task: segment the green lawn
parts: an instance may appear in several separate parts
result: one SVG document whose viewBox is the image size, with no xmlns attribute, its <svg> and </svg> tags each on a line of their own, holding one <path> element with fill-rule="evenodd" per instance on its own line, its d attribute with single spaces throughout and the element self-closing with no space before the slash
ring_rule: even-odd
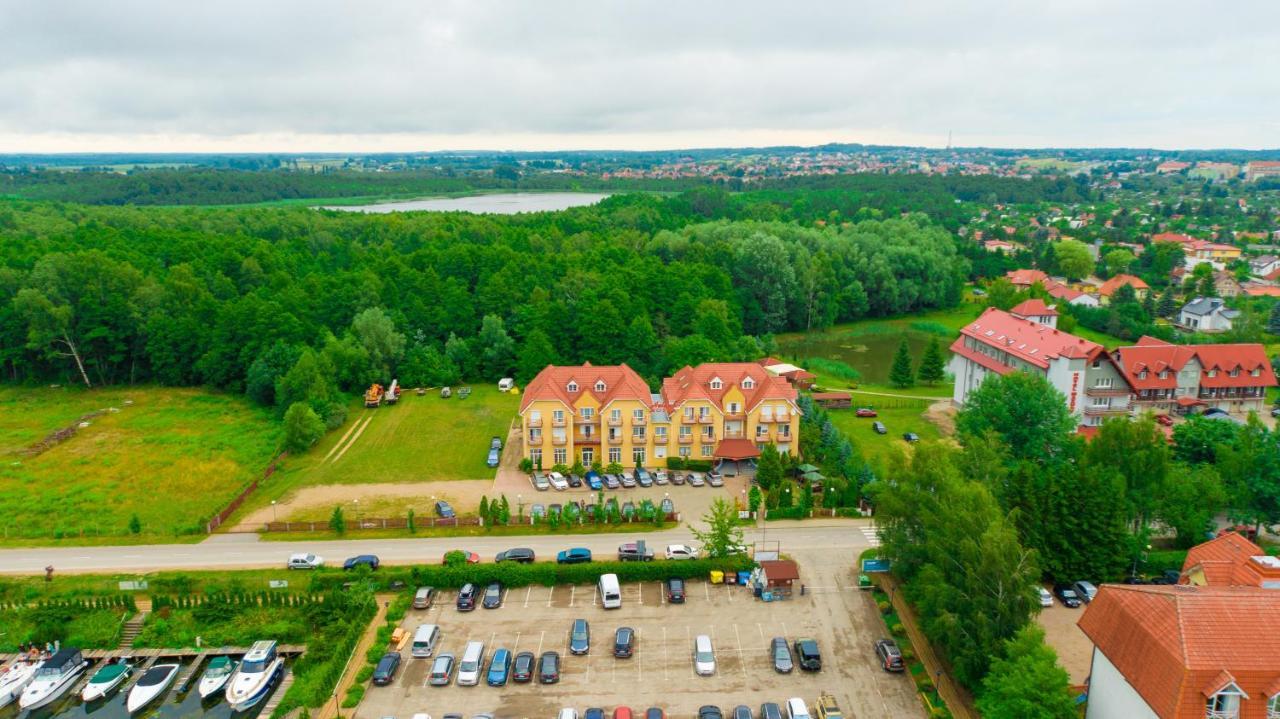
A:
<svg viewBox="0 0 1280 719">
<path fill-rule="evenodd" d="M 893 451 L 908 449 L 909 445 L 901 436 L 907 432 L 915 432 L 922 440 L 937 439 L 943 435 L 940 429 L 925 417 L 924 412 L 930 403 L 882 398 L 882 402 L 874 402 L 875 398 L 866 398 L 866 403 L 859 397 L 855 402 L 855 406 L 872 406 L 878 413 L 878 418 L 857 418 L 853 409 L 827 410 L 832 422 L 850 438 L 869 462 L 878 470 L 882 468 Z M 888 434 L 880 435 L 873 431 L 871 423 L 878 420 L 885 424 Z"/>
<path fill-rule="evenodd" d="M 281 469 L 248 504 L 248 508 L 259 507 L 295 489 L 312 485 L 492 479 L 495 471 L 485 464 L 491 436 L 499 436 L 506 440 L 508 429 L 518 412 L 520 395 L 499 392 L 494 385 L 473 385 L 471 397 L 442 399 L 435 390 L 421 397 L 406 391 L 396 405 L 367 410 L 359 399 L 354 397 L 346 424 L 328 434 L 306 454 L 286 459 Z"/>
<path fill-rule="evenodd" d="M 0 484 L 6 488 L 0 495 L 0 543 L 28 545 L 34 542 L 109 543 L 114 536 L 128 542 L 169 540 L 203 530 L 204 523 L 268 465 L 280 441 L 279 423 L 266 411 L 254 407 L 241 397 L 191 389 L 144 387 L 85 390 L 0 387 Z M 70 439 L 32 458 L 21 451 L 55 429 L 70 425 L 83 413 L 102 408 L 119 409 L 95 418 Z M 136 513 L 142 532 L 133 536 L 127 526 Z"/>
</svg>

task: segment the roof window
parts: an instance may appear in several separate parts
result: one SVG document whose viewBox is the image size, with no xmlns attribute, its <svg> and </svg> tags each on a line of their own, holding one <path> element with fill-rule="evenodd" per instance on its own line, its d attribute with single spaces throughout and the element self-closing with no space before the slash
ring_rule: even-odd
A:
<svg viewBox="0 0 1280 719">
<path fill-rule="evenodd" d="M 579 387 L 576 381 L 570 381 L 566 386 L 567 392 L 571 393 L 575 393 L 578 391 Z"/>
</svg>

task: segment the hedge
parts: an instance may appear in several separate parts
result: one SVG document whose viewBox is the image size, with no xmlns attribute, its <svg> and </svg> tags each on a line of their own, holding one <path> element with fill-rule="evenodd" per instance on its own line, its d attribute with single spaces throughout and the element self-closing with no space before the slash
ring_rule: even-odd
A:
<svg viewBox="0 0 1280 719">
<path fill-rule="evenodd" d="M 661 581 L 672 577 L 689 578 L 708 575 L 712 570 L 743 571 L 752 568 L 752 562 L 745 554 L 731 558 L 640 562 L 636 561 L 621 562 L 611 561 L 564 565 L 551 562 L 524 564 L 509 562 L 448 567 L 441 565 L 417 566 L 411 568 L 385 567 L 369 576 L 369 580 L 381 591 L 398 581 L 408 587 L 429 586 L 440 588 L 457 588 L 467 583 L 486 584 L 496 581 L 507 587 L 516 587 L 538 584 L 549 586 L 560 584 L 595 584 L 602 574 L 616 573 L 620 581 Z M 348 578 L 343 573 L 317 574 L 312 580 L 315 588 L 340 588 Z"/>
<path fill-rule="evenodd" d="M 713 466 L 711 460 L 689 459 L 678 457 L 669 457 L 667 460 L 667 469 L 676 470 L 700 471 L 704 472 L 711 471 Z"/>
<path fill-rule="evenodd" d="M 806 519 L 810 517 L 810 508 L 799 506 L 793 506 L 791 507 L 767 509 L 766 519 Z"/>
<path fill-rule="evenodd" d="M 1181 571 L 1187 557 L 1187 550 L 1157 550 L 1148 552 L 1146 559 L 1140 566 L 1140 570 L 1149 575 L 1160 575 L 1166 570 Z"/>
</svg>

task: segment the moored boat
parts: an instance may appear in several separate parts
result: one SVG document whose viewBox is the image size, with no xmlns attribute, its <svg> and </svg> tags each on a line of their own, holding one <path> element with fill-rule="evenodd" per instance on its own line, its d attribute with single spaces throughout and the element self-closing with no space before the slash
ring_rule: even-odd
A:
<svg viewBox="0 0 1280 719">
<path fill-rule="evenodd" d="M 212 659 L 203 673 L 199 683 L 198 689 L 201 699 L 205 699 L 221 691 L 225 686 L 228 680 L 236 670 L 236 662 L 229 657 L 219 656 Z"/>
<path fill-rule="evenodd" d="M 227 683 L 225 695 L 227 701 L 233 711 L 243 711 L 254 706 L 267 696 L 283 668 L 284 660 L 278 656 L 276 641 L 257 641 L 253 645 Z"/>
<path fill-rule="evenodd" d="M 156 664 L 146 670 L 136 683 L 130 690 L 127 700 L 127 709 L 129 713 L 134 713 L 165 693 L 177 675 L 180 665 L 175 663 Z"/>
<path fill-rule="evenodd" d="M 42 662 L 38 661 L 15 661 L 6 668 L 0 675 L 0 708 L 4 707 L 18 699 L 25 688 L 33 679 Z"/>
<path fill-rule="evenodd" d="M 133 668 L 124 659 L 104 665 L 93 674 L 88 683 L 81 692 L 81 697 L 84 702 L 92 702 L 104 698 L 120 685 L 130 674 Z"/>
<path fill-rule="evenodd" d="M 33 710 L 53 703 L 69 690 L 73 684 L 85 670 L 88 664 L 83 658 L 79 648 L 62 648 L 47 659 L 36 672 L 35 677 L 25 688 L 19 700 L 19 705 L 22 710 Z"/>
</svg>

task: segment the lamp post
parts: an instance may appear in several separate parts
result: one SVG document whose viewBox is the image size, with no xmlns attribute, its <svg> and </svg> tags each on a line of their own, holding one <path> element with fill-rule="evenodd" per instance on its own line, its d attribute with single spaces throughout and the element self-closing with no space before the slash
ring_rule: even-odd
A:
<svg viewBox="0 0 1280 719">
<path fill-rule="evenodd" d="M 277 501 L 272 499 L 271 504 L 273 511 L 273 522 L 278 520 L 277 511 L 276 507 Z"/>
<path fill-rule="evenodd" d="M 359 500 L 354 498 L 353 502 L 356 516 L 356 527 L 360 528 L 361 525 L 359 511 Z"/>
<path fill-rule="evenodd" d="M 518 515 L 520 523 L 523 523 L 523 507 L 522 494 L 518 493 L 517 495 L 518 509 Z"/>
</svg>

